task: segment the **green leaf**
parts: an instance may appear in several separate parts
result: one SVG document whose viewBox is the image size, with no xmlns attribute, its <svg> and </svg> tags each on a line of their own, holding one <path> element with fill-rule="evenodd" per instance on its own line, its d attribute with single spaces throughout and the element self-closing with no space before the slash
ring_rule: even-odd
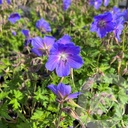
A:
<svg viewBox="0 0 128 128">
<path fill-rule="evenodd" d="M 9 92 L 0 92 L 0 100 L 1 100 L 8 96 Z"/>
<path fill-rule="evenodd" d="M 11 104 L 12 104 L 14 109 L 16 110 L 17 109 L 21 106 L 20 105 L 17 100 L 18 99 L 14 99 L 14 98 L 8 103 Z"/>
</svg>

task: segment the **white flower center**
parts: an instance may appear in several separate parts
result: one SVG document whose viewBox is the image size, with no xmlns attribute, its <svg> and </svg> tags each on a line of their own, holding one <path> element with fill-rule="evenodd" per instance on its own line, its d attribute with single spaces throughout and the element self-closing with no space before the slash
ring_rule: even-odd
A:
<svg viewBox="0 0 128 128">
<path fill-rule="evenodd" d="M 59 54 L 59 60 L 66 61 L 67 59 L 67 54 L 62 52 L 62 53 Z"/>
</svg>

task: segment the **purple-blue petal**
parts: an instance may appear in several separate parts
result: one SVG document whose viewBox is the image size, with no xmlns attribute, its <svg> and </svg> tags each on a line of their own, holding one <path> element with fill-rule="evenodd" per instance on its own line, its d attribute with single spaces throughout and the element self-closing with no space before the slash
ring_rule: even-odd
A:
<svg viewBox="0 0 128 128">
<path fill-rule="evenodd" d="M 71 86 L 70 85 L 66 85 L 62 83 L 59 83 L 57 87 L 57 90 L 61 93 L 63 97 L 68 96 L 71 92 Z"/>
<path fill-rule="evenodd" d="M 71 41 L 71 37 L 68 35 L 66 34 L 58 40 L 57 43 L 66 44 L 70 44 L 68 43 L 75 44 Z"/>
<path fill-rule="evenodd" d="M 69 8 L 71 4 L 71 0 L 63 0 L 63 10 L 65 11 Z"/>
<path fill-rule="evenodd" d="M 36 22 L 36 26 L 40 31 L 44 33 L 49 32 L 51 32 L 51 28 L 49 23 L 42 18 Z"/>
<path fill-rule="evenodd" d="M 11 4 L 11 0 L 7 0 L 7 3 L 10 4 Z"/>
<path fill-rule="evenodd" d="M 78 98 L 78 96 L 82 94 L 81 92 L 75 92 L 77 93 L 73 93 L 69 95 L 68 95 L 67 99 L 71 99 Z"/>
<path fill-rule="evenodd" d="M 32 47 L 38 49 L 42 49 L 43 47 L 43 39 L 42 38 L 37 36 L 37 37 L 32 38 L 32 42 L 31 43 Z"/>
<path fill-rule="evenodd" d="M 3 0 L 0 0 L 0 4 L 3 4 Z"/>
<path fill-rule="evenodd" d="M 53 45 L 54 44 L 56 39 L 54 37 L 50 36 L 44 36 L 43 40 L 45 45 L 48 50 L 50 50 Z"/>
<path fill-rule="evenodd" d="M 15 37 L 16 36 L 16 32 L 14 31 L 12 31 L 12 33 Z"/>
<path fill-rule="evenodd" d="M 52 84 L 51 84 L 49 85 L 48 86 L 48 87 L 51 91 L 52 89 L 52 92 L 56 95 L 58 95 L 57 88 L 58 87 Z"/>
<path fill-rule="evenodd" d="M 25 29 L 22 29 L 22 33 L 27 39 L 30 35 L 29 30 Z"/>
<path fill-rule="evenodd" d="M 120 38 L 120 36 L 123 30 L 124 26 L 122 22 L 120 21 L 121 22 L 117 23 L 115 28 L 114 31 L 113 31 L 115 36 L 119 42 L 121 41 Z"/>
<path fill-rule="evenodd" d="M 70 54 L 75 55 L 80 53 L 80 47 L 78 46 L 76 46 L 72 44 L 66 44 L 65 47 L 66 47 L 65 50 L 66 53 L 72 55 Z"/>
<path fill-rule="evenodd" d="M 42 56 L 43 54 L 43 47 L 44 49 L 43 43 L 43 39 L 40 37 L 35 37 L 31 39 L 31 44 L 33 48 L 30 50 L 38 56 Z"/>
<path fill-rule="evenodd" d="M 83 64 L 84 63 L 82 59 L 79 55 L 73 55 L 68 57 L 68 62 L 67 62 L 70 66 L 72 68 L 76 69 L 80 68 Z"/>
<path fill-rule="evenodd" d="M 13 25 L 16 21 L 20 20 L 20 15 L 17 13 L 14 13 L 10 14 L 10 15 L 8 19 Z"/>
<path fill-rule="evenodd" d="M 109 0 L 104 0 L 104 6 L 108 6 L 109 2 L 111 1 Z"/>
<path fill-rule="evenodd" d="M 58 61 L 58 57 L 55 55 L 51 55 L 48 59 L 48 60 L 45 65 L 45 66 L 48 70 L 52 71 L 57 67 Z"/>
<path fill-rule="evenodd" d="M 57 63 L 56 72 L 59 77 L 64 77 L 69 75 L 70 73 L 70 65 L 67 63 L 61 60 L 60 60 L 58 64 Z"/>
<path fill-rule="evenodd" d="M 38 56 L 42 56 L 43 55 L 43 51 L 36 48 L 32 48 L 31 51 L 32 52 Z"/>
<path fill-rule="evenodd" d="M 92 7 L 93 5 L 95 9 L 99 9 L 102 4 L 102 0 L 90 0 L 89 3 Z"/>
</svg>

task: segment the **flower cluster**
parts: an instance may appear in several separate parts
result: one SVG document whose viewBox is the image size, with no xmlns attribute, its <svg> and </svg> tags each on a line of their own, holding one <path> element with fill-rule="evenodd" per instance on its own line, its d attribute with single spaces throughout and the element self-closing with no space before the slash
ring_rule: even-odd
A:
<svg viewBox="0 0 128 128">
<path fill-rule="evenodd" d="M 71 37 L 68 35 L 64 35 L 63 37 L 56 41 L 55 42 L 55 38 L 51 36 L 45 36 L 44 38 L 38 37 L 36 37 L 32 38 L 31 43 L 32 47 L 31 51 L 38 56 L 46 55 L 47 53 L 48 57 L 48 60 L 45 66 L 48 70 L 53 71 L 55 69 L 58 76 L 62 77 L 66 76 L 70 74 L 70 69 L 72 68 L 76 69 L 80 68 L 83 64 L 83 61 L 79 54 L 80 52 L 80 47 L 73 45 L 75 44 L 71 41 Z"/>
<path fill-rule="evenodd" d="M 113 32 L 116 39 L 120 42 L 121 40 L 120 41 L 120 36 L 124 27 L 124 23 L 128 20 L 127 16 L 128 18 L 128 10 L 121 11 L 119 8 L 115 7 L 111 10 L 113 11 L 102 13 L 104 14 L 99 14 L 99 15 L 94 17 L 94 20 L 92 24 L 90 29 L 92 32 L 96 32 L 99 37 L 101 38 L 105 37 L 108 33 Z"/>
</svg>

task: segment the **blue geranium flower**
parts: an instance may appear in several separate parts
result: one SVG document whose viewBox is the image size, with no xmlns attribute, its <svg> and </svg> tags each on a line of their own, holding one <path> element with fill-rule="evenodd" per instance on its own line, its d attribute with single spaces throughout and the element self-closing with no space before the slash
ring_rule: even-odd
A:
<svg viewBox="0 0 128 128">
<path fill-rule="evenodd" d="M 13 25 L 16 21 L 20 20 L 20 15 L 17 13 L 14 13 L 10 14 L 10 15 L 8 19 Z"/>
<path fill-rule="evenodd" d="M 70 73 L 70 69 L 72 68 L 76 69 L 80 68 L 83 64 L 83 60 L 82 59 L 79 55 L 80 51 L 80 47 L 73 45 L 75 44 L 70 44 L 70 43 L 68 44 L 54 43 L 52 48 L 51 48 L 49 57 L 47 62 L 46 65 L 45 65 L 48 70 L 53 71 L 55 68 L 56 70 L 56 72 L 59 77 L 61 77 L 68 76 Z"/>
<path fill-rule="evenodd" d="M 36 26 L 42 33 L 51 32 L 51 28 L 49 23 L 42 18 L 36 22 Z"/>
<path fill-rule="evenodd" d="M 51 36 L 45 36 L 44 38 L 38 37 L 33 38 L 31 42 L 32 47 L 33 47 L 31 51 L 38 56 L 42 56 L 42 55 L 47 53 L 48 55 L 51 48 L 55 41 L 55 38 Z"/>
<path fill-rule="evenodd" d="M 63 10 L 65 11 L 69 8 L 71 4 L 71 0 L 63 0 Z"/>
<path fill-rule="evenodd" d="M 100 14 L 100 15 L 94 17 L 94 21 L 91 26 L 91 30 L 92 32 L 96 32 L 100 38 L 102 38 L 106 36 L 108 32 L 110 32 L 114 30 L 115 24 L 113 21 L 113 18 L 111 13 L 109 12 L 105 12 L 104 14 Z"/>
<path fill-rule="evenodd" d="M 70 85 L 66 85 L 62 83 L 59 83 L 58 86 L 56 86 L 52 84 L 47 87 L 51 90 L 52 90 L 52 91 L 57 97 L 57 101 L 62 102 L 67 101 L 71 99 L 77 98 L 81 93 L 80 92 L 72 93 L 71 95 L 71 86 Z"/>
</svg>

